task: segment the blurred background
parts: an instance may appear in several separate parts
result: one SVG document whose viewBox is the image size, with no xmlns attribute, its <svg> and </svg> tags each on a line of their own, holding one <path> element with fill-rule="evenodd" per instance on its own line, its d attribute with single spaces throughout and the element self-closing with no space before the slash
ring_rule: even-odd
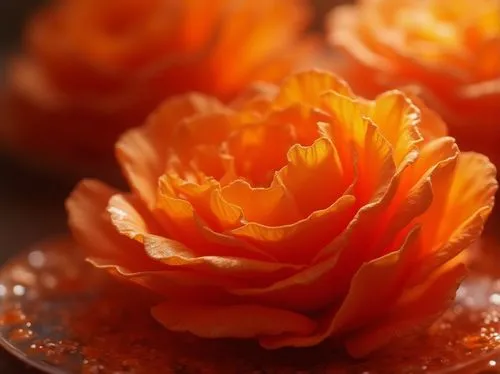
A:
<svg viewBox="0 0 500 374">
<path fill-rule="evenodd" d="M 74 183 L 48 174 L 42 170 L 26 166 L 8 156 L 5 152 L 0 151 L 0 263 L 4 263 L 11 256 L 35 242 L 50 235 L 65 233 L 66 229 L 65 225 L 66 217 L 63 203 L 65 198 L 71 190 Z M 2 71 L 2 83 L 5 83 L 5 58 L 18 49 L 20 45 L 23 26 L 29 16 L 48 0 L 2 0 L 0 4 L 0 67 Z M 36 373 L 16 361 L 0 349 L 0 374 L 13 374 Z M 314 21 L 311 26 L 312 30 L 320 31 L 323 27 L 323 18 L 328 9 L 335 5 L 348 1 L 336 0 L 311 0 L 316 10 Z"/>
<path fill-rule="evenodd" d="M 2 263 L 15 252 L 48 235 L 65 232 L 65 216 L 63 201 L 73 186 L 72 182 L 49 176 L 41 170 L 29 168 L 10 158 L 0 150 L 0 259 Z M 5 58 L 19 47 L 24 23 L 28 16 L 49 0 L 5 0 L 0 3 L 0 66 L 2 70 L 2 79 L 5 80 Z M 316 10 L 314 20 L 310 28 L 318 31 L 322 30 L 324 14 L 332 7 L 340 3 L 349 2 L 344 0 L 311 0 Z"/>
</svg>

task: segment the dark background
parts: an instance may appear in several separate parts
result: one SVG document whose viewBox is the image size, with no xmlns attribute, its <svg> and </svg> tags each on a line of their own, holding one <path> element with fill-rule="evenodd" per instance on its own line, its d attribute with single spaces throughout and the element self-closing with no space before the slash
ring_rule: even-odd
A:
<svg viewBox="0 0 500 374">
<path fill-rule="evenodd" d="M 47 174 L 40 170 L 29 168 L 10 158 L 0 152 L 0 264 L 4 263 L 7 259 L 31 244 L 47 236 L 65 232 L 65 216 L 63 201 L 73 187 L 73 183 Z M 47 0 L 0 0 L 0 68 L 2 72 L 2 83 L 4 78 L 4 63 L 6 56 L 19 48 L 23 24 L 28 16 Z M 25 366 L 0 349 L 0 374 L 33 374 L 37 372 Z M 323 23 L 322 19 L 325 11 L 337 3 L 346 2 L 342 0 L 312 0 L 317 9 L 315 21 L 312 26 L 314 30 L 321 30 Z"/>
</svg>

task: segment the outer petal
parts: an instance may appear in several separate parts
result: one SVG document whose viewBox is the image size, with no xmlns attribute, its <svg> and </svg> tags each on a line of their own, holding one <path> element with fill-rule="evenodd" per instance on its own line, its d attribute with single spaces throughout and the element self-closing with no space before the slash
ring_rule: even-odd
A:
<svg viewBox="0 0 500 374">
<path fill-rule="evenodd" d="M 452 230 L 466 220 L 483 208 L 487 208 L 487 212 L 482 215 L 485 220 L 493 207 L 495 194 L 498 188 L 498 183 L 496 179 L 496 169 L 486 156 L 480 154 L 467 152 L 463 153 L 459 156 L 453 182 L 447 198 L 447 204 L 442 216 L 450 218 L 443 221 L 437 236 L 436 241 L 438 242 L 449 236 Z"/>
<path fill-rule="evenodd" d="M 304 268 L 304 266 L 270 261 L 263 261 L 243 258 L 222 256 L 202 256 L 196 257 L 192 255 L 192 250 L 179 243 L 172 240 L 154 235 L 145 234 L 145 250 L 150 257 L 162 262 L 169 268 L 181 268 L 187 270 L 192 270 L 204 274 L 211 274 L 216 277 L 230 277 L 236 279 L 242 279 L 247 280 L 240 284 L 265 284 L 277 279 L 288 276 Z"/>
<path fill-rule="evenodd" d="M 152 308 L 152 314 L 155 319 L 171 331 L 188 332 L 201 337 L 210 338 L 251 338 L 277 335 L 285 333 L 307 334 L 314 330 L 316 326 L 314 321 L 303 315 L 281 309 L 252 305 L 241 304 L 237 305 L 221 305 L 179 304 L 167 302 Z"/>
<path fill-rule="evenodd" d="M 216 301 L 222 298 L 232 301 L 232 296 L 227 293 L 225 289 L 228 287 L 237 286 L 240 282 L 234 281 L 227 277 L 221 277 L 183 269 L 176 270 L 176 269 L 161 270 L 133 271 L 126 267 L 121 266 L 108 259 L 94 258 L 87 260 L 96 267 L 107 271 L 118 278 L 125 279 L 152 291 L 164 297 L 173 298 L 179 302 L 184 301 L 186 302 L 194 299 L 200 302 Z M 165 264 L 161 266 L 165 269 Z"/>
<path fill-rule="evenodd" d="M 370 326 L 363 329 L 358 333 L 349 338 L 345 344 L 350 354 L 354 357 L 361 357 L 370 353 L 388 342 L 395 337 L 408 334 L 436 318 L 440 314 L 451 304 L 460 283 L 467 272 L 465 267 L 462 263 L 458 263 L 451 266 L 445 266 L 426 280 L 424 284 L 420 285 L 419 289 L 412 293 L 412 297 L 407 299 L 401 299 L 398 303 L 385 318 Z"/>
<path fill-rule="evenodd" d="M 143 249 L 141 244 L 119 234 L 114 228 L 106 211 L 107 203 L 116 191 L 97 181 L 91 180 L 85 180 L 78 186 L 67 200 L 66 205 L 69 216 L 69 226 L 77 242 L 85 248 L 90 256 L 111 259 L 114 264 L 126 267 L 134 271 L 146 271 L 161 268 L 161 264 L 149 258 Z"/>
<path fill-rule="evenodd" d="M 366 263 L 360 268 L 353 278 L 348 292 L 344 300 L 339 300 L 339 307 L 335 304 L 319 318 L 320 322 L 316 331 L 308 336 L 284 336 L 267 339 L 261 342 L 268 348 L 278 348 L 282 346 L 310 346 L 315 345 L 331 336 L 349 332 L 363 326 L 380 317 L 382 313 L 390 308 L 401 295 L 405 285 L 405 273 L 411 269 L 413 254 L 417 253 L 420 245 L 419 236 L 419 230 L 415 229 L 407 238 L 399 252 L 394 252 Z M 370 283 L 370 287 L 365 286 Z M 374 288 L 378 292 L 373 292 Z"/>
<path fill-rule="evenodd" d="M 422 227 L 435 235 L 426 252 L 420 254 L 427 259 L 414 281 L 418 282 L 422 277 L 456 256 L 462 250 L 470 245 L 479 238 L 485 223 L 493 207 L 498 184 L 496 180 L 496 169 L 485 156 L 473 153 L 462 153 L 459 157 L 455 172 L 451 178 L 451 187 L 445 191 L 447 196 L 443 196 L 444 203 L 440 205 L 440 210 L 431 213 L 435 214 L 422 222 Z"/>
</svg>

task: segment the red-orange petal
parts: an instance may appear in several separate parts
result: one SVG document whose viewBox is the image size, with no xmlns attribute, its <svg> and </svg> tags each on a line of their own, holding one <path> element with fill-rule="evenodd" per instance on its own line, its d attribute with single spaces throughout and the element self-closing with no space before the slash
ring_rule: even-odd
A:
<svg viewBox="0 0 500 374">
<path fill-rule="evenodd" d="M 230 305 L 178 304 L 174 302 L 166 302 L 152 308 L 152 314 L 155 319 L 171 331 L 186 332 L 205 338 L 256 338 L 264 336 L 272 336 L 286 333 L 307 334 L 314 330 L 316 326 L 314 321 L 303 315 L 285 310 L 257 305 L 248 305 L 244 304 Z"/>
</svg>

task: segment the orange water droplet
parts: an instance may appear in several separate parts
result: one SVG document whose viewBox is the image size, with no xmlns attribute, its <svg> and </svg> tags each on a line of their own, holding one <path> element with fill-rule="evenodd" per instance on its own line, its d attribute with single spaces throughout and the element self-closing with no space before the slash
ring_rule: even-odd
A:
<svg viewBox="0 0 500 374">
<path fill-rule="evenodd" d="M 3 312 L 0 316 L 0 326 L 11 326 L 20 324 L 25 322 L 26 320 L 26 316 L 22 310 L 18 308 L 13 308 Z"/>
<path fill-rule="evenodd" d="M 19 328 L 12 330 L 9 334 L 9 339 L 10 339 L 14 341 L 19 341 L 31 339 L 33 336 L 33 331 L 29 329 L 25 328 Z"/>
</svg>

